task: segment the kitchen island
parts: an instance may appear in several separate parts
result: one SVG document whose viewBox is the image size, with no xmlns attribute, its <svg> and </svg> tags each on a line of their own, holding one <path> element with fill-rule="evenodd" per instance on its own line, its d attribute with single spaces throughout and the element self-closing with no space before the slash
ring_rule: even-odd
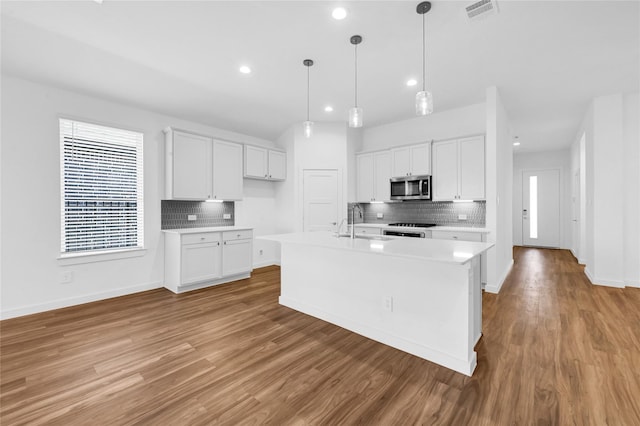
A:
<svg viewBox="0 0 640 426">
<path fill-rule="evenodd" d="M 281 287 L 280 304 L 329 322 L 359 334 L 467 375 L 472 375 L 477 363 L 474 347 L 481 336 L 481 288 L 479 272 L 479 256 L 494 245 L 489 243 L 375 236 L 364 238 L 337 237 L 329 232 L 314 232 L 277 235 L 258 237 L 281 243 Z"/>
</svg>

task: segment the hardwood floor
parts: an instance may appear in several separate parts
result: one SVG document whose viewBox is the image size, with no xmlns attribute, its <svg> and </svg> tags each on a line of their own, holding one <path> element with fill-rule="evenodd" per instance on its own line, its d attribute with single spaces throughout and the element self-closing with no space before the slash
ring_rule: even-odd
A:
<svg viewBox="0 0 640 426">
<path fill-rule="evenodd" d="M 569 251 L 514 248 L 515 265 L 499 295 L 483 294 L 484 335 L 477 347 L 479 358 L 475 375 L 470 378 L 279 305 L 279 268 L 273 267 L 255 271 L 251 279 L 177 296 L 162 289 L 1 322 L 1 424 L 59 425 L 116 424 L 343 424 L 392 425 L 418 424 L 475 425 L 552 424 L 571 425 L 640 425 L 640 289 L 619 289 L 591 286 Z"/>
</svg>

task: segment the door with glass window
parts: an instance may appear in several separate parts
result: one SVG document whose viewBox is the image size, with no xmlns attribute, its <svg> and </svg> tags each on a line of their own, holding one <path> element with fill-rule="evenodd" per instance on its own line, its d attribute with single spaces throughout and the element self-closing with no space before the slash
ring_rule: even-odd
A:
<svg viewBox="0 0 640 426">
<path fill-rule="evenodd" d="M 523 170 L 523 202 L 522 215 L 523 245 L 527 246 L 548 247 L 555 248 L 560 246 L 560 170 L 555 169 L 551 170 Z"/>
</svg>

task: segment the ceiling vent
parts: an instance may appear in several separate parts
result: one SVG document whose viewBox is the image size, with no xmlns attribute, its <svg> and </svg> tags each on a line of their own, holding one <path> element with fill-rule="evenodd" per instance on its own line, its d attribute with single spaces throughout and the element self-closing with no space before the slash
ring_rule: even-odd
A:
<svg viewBox="0 0 640 426">
<path fill-rule="evenodd" d="M 466 7 L 467 17 L 468 15 L 469 20 L 476 20 L 490 15 L 494 15 L 498 13 L 498 6 L 496 0 L 482 0 L 470 5 Z"/>
</svg>

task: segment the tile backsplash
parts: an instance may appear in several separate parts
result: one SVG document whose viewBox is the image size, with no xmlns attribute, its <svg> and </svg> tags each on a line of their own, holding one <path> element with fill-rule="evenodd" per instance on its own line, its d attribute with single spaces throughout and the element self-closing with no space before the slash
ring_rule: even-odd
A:
<svg viewBox="0 0 640 426">
<path fill-rule="evenodd" d="M 482 201 L 457 203 L 449 202 L 414 201 L 405 201 L 397 203 L 370 204 L 362 202 L 363 214 L 363 219 L 355 222 L 376 223 L 410 222 L 421 223 L 433 223 L 437 225 L 462 226 L 485 226 L 486 203 Z M 466 220 L 460 220 L 458 215 L 466 215 Z M 383 213 L 383 218 L 377 219 L 377 213 Z"/>
<path fill-rule="evenodd" d="M 198 201 L 187 201 L 161 200 L 161 229 L 171 229 L 224 226 L 233 226 L 235 214 L 234 209 L 234 202 L 222 202 L 222 203 Z M 188 215 L 196 215 L 196 220 L 192 221 L 188 221 Z M 224 214 L 230 214 L 230 219 L 224 219 Z"/>
</svg>

